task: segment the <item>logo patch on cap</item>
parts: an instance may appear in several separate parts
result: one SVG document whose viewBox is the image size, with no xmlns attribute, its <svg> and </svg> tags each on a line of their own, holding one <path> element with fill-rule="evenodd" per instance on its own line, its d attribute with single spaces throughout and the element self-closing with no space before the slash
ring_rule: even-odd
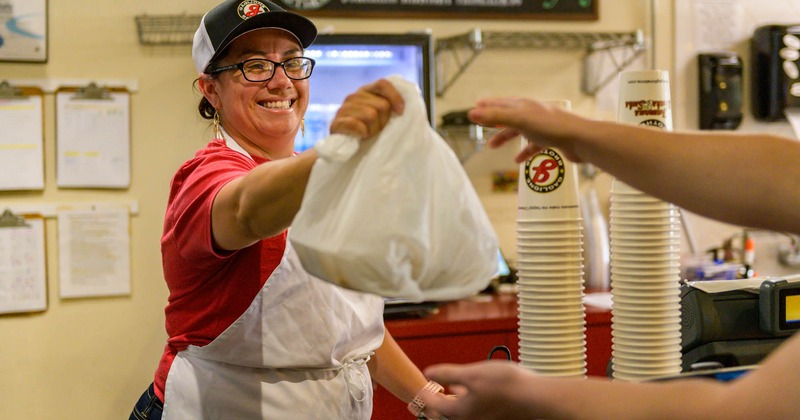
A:
<svg viewBox="0 0 800 420">
<path fill-rule="evenodd" d="M 240 17 L 244 20 L 248 19 L 255 16 L 259 14 L 265 13 L 270 11 L 268 7 L 263 3 L 259 1 L 255 0 L 247 0 L 240 3 L 238 7 L 238 13 Z"/>
</svg>

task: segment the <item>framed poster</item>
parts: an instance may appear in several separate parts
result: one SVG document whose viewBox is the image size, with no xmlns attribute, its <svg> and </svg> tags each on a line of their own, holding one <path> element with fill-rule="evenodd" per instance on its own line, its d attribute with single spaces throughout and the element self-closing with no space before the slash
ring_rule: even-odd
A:
<svg viewBox="0 0 800 420">
<path fill-rule="evenodd" d="M 358 18 L 399 18 L 403 17 L 456 19 L 463 18 L 490 19 L 565 20 L 598 20 L 598 0 L 273 0 L 286 9 L 294 10 L 308 16 L 320 16 Z"/>
<path fill-rule="evenodd" d="M 41 62 L 47 62 L 47 0 L 0 0 L 0 61 Z"/>
</svg>

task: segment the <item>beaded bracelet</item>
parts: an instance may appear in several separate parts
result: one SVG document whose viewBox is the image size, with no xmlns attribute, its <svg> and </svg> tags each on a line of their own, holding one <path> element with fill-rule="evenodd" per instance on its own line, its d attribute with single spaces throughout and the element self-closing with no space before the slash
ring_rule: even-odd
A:
<svg viewBox="0 0 800 420">
<path fill-rule="evenodd" d="M 434 381 L 429 381 L 417 394 L 408 405 L 408 409 L 413 415 L 418 417 L 424 410 L 426 405 L 424 401 L 420 398 L 421 394 L 425 392 L 429 392 L 435 394 L 443 391 L 444 390 L 443 386 Z"/>
</svg>

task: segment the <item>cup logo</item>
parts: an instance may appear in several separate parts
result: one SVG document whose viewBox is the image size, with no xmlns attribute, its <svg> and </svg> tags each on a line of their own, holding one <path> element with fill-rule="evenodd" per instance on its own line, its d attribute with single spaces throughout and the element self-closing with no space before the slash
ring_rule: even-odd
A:
<svg viewBox="0 0 800 420">
<path fill-rule="evenodd" d="M 664 130 L 666 129 L 666 126 L 662 121 L 653 119 L 649 119 L 640 123 L 640 125 L 648 126 L 658 128 Z"/>
<path fill-rule="evenodd" d="M 539 193 L 546 193 L 554 191 L 563 184 L 565 176 L 565 165 L 563 159 L 555 150 L 550 149 L 546 149 L 532 157 L 526 162 L 524 170 L 525 182 L 532 191 Z"/>
<path fill-rule="evenodd" d="M 637 101 L 625 101 L 625 107 L 630 110 L 633 110 L 635 116 L 651 116 L 665 118 L 670 107 L 670 100 L 639 100 Z"/>
<path fill-rule="evenodd" d="M 238 15 L 244 20 L 251 18 L 259 14 L 269 12 L 269 8 L 263 3 L 259 1 L 255 0 L 247 0 L 240 3 L 238 7 Z"/>
</svg>

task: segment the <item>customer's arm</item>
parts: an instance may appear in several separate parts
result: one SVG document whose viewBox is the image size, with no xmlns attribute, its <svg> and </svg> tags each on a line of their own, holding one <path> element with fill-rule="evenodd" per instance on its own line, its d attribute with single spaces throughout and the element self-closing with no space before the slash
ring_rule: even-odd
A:
<svg viewBox="0 0 800 420">
<path fill-rule="evenodd" d="M 522 133 L 531 145 L 517 157 L 518 162 L 524 160 L 540 147 L 556 147 L 573 160 L 592 163 L 633 187 L 702 215 L 730 223 L 779 231 L 800 232 L 800 218 L 795 217 L 800 204 L 800 142 L 767 134 L 745 134 L 710 132 L 673 132 L 587 119 L 554 106 L 531 100 L 506 98 L 481 100 L 470 113 L 470 118 L 481 125 L 506 127 L 489 142 L 490 147 L 497 147 Z"/>
<path fill-rule="evenodd" d="M 567 379 L 538 376 L 531 371 L 509 362 L 488 361 L 469 365 L 438 365 L 426 369 L 426 374 L 432 379 L 449 386 L 460 397 L 453 399 L 431 394 L 422 396 L 427 404 L 447 416 L 468 420 L 504 420 L 540 418 L 555 419 L 745 419 L 759 418 L 784 419 L 796 418 L 800 410 L 800 400 L 796 396 L 796 390 L 800 383 L 800 365 L 797 358 L 800 353 L 800 335 L 791 339 L 766 360 L 761 367 L 734 382 L 725 383 L 704 379 L 692 379 L 637 383 L 594 378 L 584 379 Z"/>
</svg>

